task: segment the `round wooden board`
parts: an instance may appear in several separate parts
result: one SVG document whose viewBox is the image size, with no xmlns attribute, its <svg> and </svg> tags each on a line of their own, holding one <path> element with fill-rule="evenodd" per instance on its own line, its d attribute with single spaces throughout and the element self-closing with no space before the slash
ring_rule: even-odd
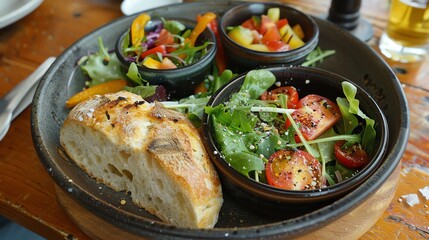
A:
<svg viewBox="0 0 429 240">
<path fill-rule="evenodd" d="M 382 187 L 363 203 L 347 214 L 337 219 L 328 225 L 316 231 L 307 234 L 301 239 L 335 239 L 339 236 L 345 239 L 358 239 L 368 231 L 378 220 L 389 205 L 395 193 L 399 178 L 400 164 Z M 111 239 L 143 240 L 144 237 L 136 235 L 121 228 L 113 225 L 90 212 L 73 199 L 56 185 L 56 192 L 59 203 L 77 226 L 91 238 L 96 240 Z"/>
<path fill-rule="evenodd" d="M 55 186 L 55 189 L 58 201 L 61 206 L 66 212 L 75 224 L 86 234 L 92 239 L 96 240 L 113 239 L 141 240 L 146 239 L 141 236 L 136 235 L 125 230 L 119 227 L 115 226 L 93 214 L 73 199 L 70 196 L 57 186 Z"/>
</svg>

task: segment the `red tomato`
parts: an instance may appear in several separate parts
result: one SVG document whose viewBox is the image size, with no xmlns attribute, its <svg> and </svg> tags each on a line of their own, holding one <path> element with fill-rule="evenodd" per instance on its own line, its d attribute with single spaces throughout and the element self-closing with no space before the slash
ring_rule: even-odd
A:
<svg viewBox="0 0 429 240">
<path fill-rule="evenodd" d="M 278 21 L 276 23 L 278 29 L 281 29 L 283 26 L 288 24 L 288 20 L 286 18 L 282 18 L 284 19 L 281 19 Z"/>
<path fill-rule="evenodd" d="M 249 19 L 242 23 L 241 26 L 247 28 L 251 30 L 255 30 L 259 31 L 259 27 L 255 22 L 253 18 L 249 18 Z"/>
<path fill-rule="evenodd" d="M 159 36 L 155 43 L 156 46 L 163 45 L 170 45 L 174 43 L 174 36 L 169 32 L 165 29 L 162 29 L 159 34 Z"/>
<path fill-rule="evenodd" d="M 301 150 L 279 150 L 270 157 L 266 166 L 266 176 L 268 184 L 280 188 L 290 190 L 305 190 L 318 189 L 326 185 L 326 181 L 322 174 L 322 167 L 318 160 L 308 153 Z"/>
<path fill-rule="evenodd" d="M 361 146 L 360 144 L 356 143 L 350 146 L 344 147 L 343 146 L 345 142 L 344 139 L 343 141 L 339 141 L 335 143 L 334 148 L 334 155 L 339 162 L 343 165 L 349 168 L 358 168 L 363 167 L 369 163 L 369 158 L 366 152 Z"/>
<path fill-rule="evenodd" d="M 276 27 L 272 27 L 268 29 L 267 30 L 263 36 L 263 39 L 262 37 L 261 42 L 265 44 L 266 42 L 271 41 L 276 41 L 281 40 L 281 36 L 280 33 Z"/>
<path fill-rule="evenodd" d="M 265 35 L 266 31 L 271 28 L 276 28 L 276 23 L 270 19 L 267 15 L 261 15 L 261 19 L 260 34 Z"/>
<path fill-rule="evenodd" d="M 288 99 L 287 103 L 287 107 L 292 109 L 295 108 L 299 100 L 299 96 L 297 91 L 295 87 L 291 86 L 283 86 L 285 87 L 280 87 L 272 90 L 268 92 L 264 92 L 261 96 L 261 100 L 277 100 L 279 94 L 283 94 L 287 95 L 287 99 Z"/>
<path fill-rule="evenodd" d="M 306 140 L 314 140 L 324 132 L 335 124 L 341 117 L 341 113 L 337 104 L 326 98 L 315 94 L 310 94 L 300 100 L 297 105 L 297 110 L 291 114 L 292 117 L 297 124 L 300 131 L 303 135 Z M 286 129 L 291 125 L 290 121 L 286 121 Z M 300 139 L 296 137 L 297 142 L 300 142 Z"/>
<path fill-rule="evenodd" d="M 217 50 L 215 58 L 215 62 L 218 69 L 220 75 L 226 68 L 226 58 L 223 49 L 222 45 L 220 44 L 217 45 Z M 221 42 L 220 39 L 218 28 L 218 24 L 216 19 L 214 19 L 208 24 L 209 28 L 213 31 L 214 35 L 215 33 L 216 41 L 219 43 Z"/>
<path fill-rule="evenodd" d="M 290 46 L 284 42 L 280 40 L 276 41 L 269 41 L 265 42 L 265 44 L 271 51 L 275 52 L 279 52 L 286 51 L 290 50 Z"/>
<path fill-rule="evenodd" d="M 140 57 L 143 59 L 148 56 L 152 54 L 160 53 L 164 55 L 165 54 L 167 53 L 166 46 L 164 45 L 160 45 L 158 46 L 157 46 L 141 53 Z"/>
</svg>

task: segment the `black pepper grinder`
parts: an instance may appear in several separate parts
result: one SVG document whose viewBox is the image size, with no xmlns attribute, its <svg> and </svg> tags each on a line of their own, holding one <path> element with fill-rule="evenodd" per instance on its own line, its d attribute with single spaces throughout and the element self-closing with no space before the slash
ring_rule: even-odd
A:
<svg viewBox="0 0 429 240">
<path fill-rule="evenodd" d="M 363 41 L 367 41 L 371 39 L 373 35 L 373 30 L 371 24 L 360 16 L 361 0 L 332 0 L 331 5 L 329 11 L 328 20 L 336 24 L 344 29 L 348 31 Z"/>
</svg>

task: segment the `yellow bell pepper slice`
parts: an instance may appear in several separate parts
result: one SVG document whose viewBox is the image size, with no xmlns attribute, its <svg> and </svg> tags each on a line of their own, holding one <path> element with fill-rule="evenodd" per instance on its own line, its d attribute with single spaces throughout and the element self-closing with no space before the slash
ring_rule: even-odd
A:
<svg viewBox="0 0 429 240">
<path fill-rule="evenodd" d="M 150 15 L 144 13 L 142 14 L 141 14 L 133 20 L 130 30 L 131 38 L 131 42 L 133 46 L 135 46 L 139 44 L 143 39 L 145 35 L 145 27 L 147 23 L 151 19 Z"/>
<path fill-rule="evenodd" d="M 150 57 L 149 57 L 144 60 L 143 65 L 148 68 L 155 69 L 160 69 L 161 65 L 161 62 L 158 61 Z"/>
<path fill-rule="evenodd" d="M 191 48 L 192 47 L 193 47 L 199 35 L 205 30 L 207 26 L 212 20 L 216 19 L 216 14 L 212 12 L 207 12 L 204 14 L 199 18 L 195 27 L 191 32 L 189 38 L 186 39 L 186 42 L 189 42 Z"/>
<path fill-rule="evenodd" d="M 66 101 L 66 107 L 71 108 L 75 106 L 79 103 L 88 99 L 93 96 L 97 95 L 101 95 L 110 93 L 114 93 L 119 91 L 123 89 L 127 84 L 128 83 L 124 80 L 114 80 L 107 82 L 92 86 L 92 87 L 83 90 L 74 95 Z"/>
</svg>

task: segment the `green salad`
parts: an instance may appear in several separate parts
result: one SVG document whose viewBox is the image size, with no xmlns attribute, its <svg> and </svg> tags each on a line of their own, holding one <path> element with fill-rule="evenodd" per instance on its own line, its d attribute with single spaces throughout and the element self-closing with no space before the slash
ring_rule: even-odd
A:
<svg viewBox="0 0 429 240">
<path fill-rule="evenodd" d="M 243 84 L 238 92 L 233 94 L 227 102 L 213 107 L 208 106 L 204 109 L 209 116 L 214 129 L 215 137 L 222 156 L 232 168 L 244 175 L 257 181 L 288 190 L 312 190 L 334 185 L 351 177 L 370 162 L 369 155 L 373 150 L 376 134 L 374 120 L 365 115 L 359 108 L 359 100 L 355 98 L 357 90 L 355 86 L 348 82 L 342 82 L 343 96 L 339 96 L 333 101 L 321 95 L 311 94 L 304 96 L 298 96 L 297 90 L 292 86 L 272 87 L 277 81 L 273 73 L 267 70 L 254 70 L 247 73 Z"/>
</svg>

